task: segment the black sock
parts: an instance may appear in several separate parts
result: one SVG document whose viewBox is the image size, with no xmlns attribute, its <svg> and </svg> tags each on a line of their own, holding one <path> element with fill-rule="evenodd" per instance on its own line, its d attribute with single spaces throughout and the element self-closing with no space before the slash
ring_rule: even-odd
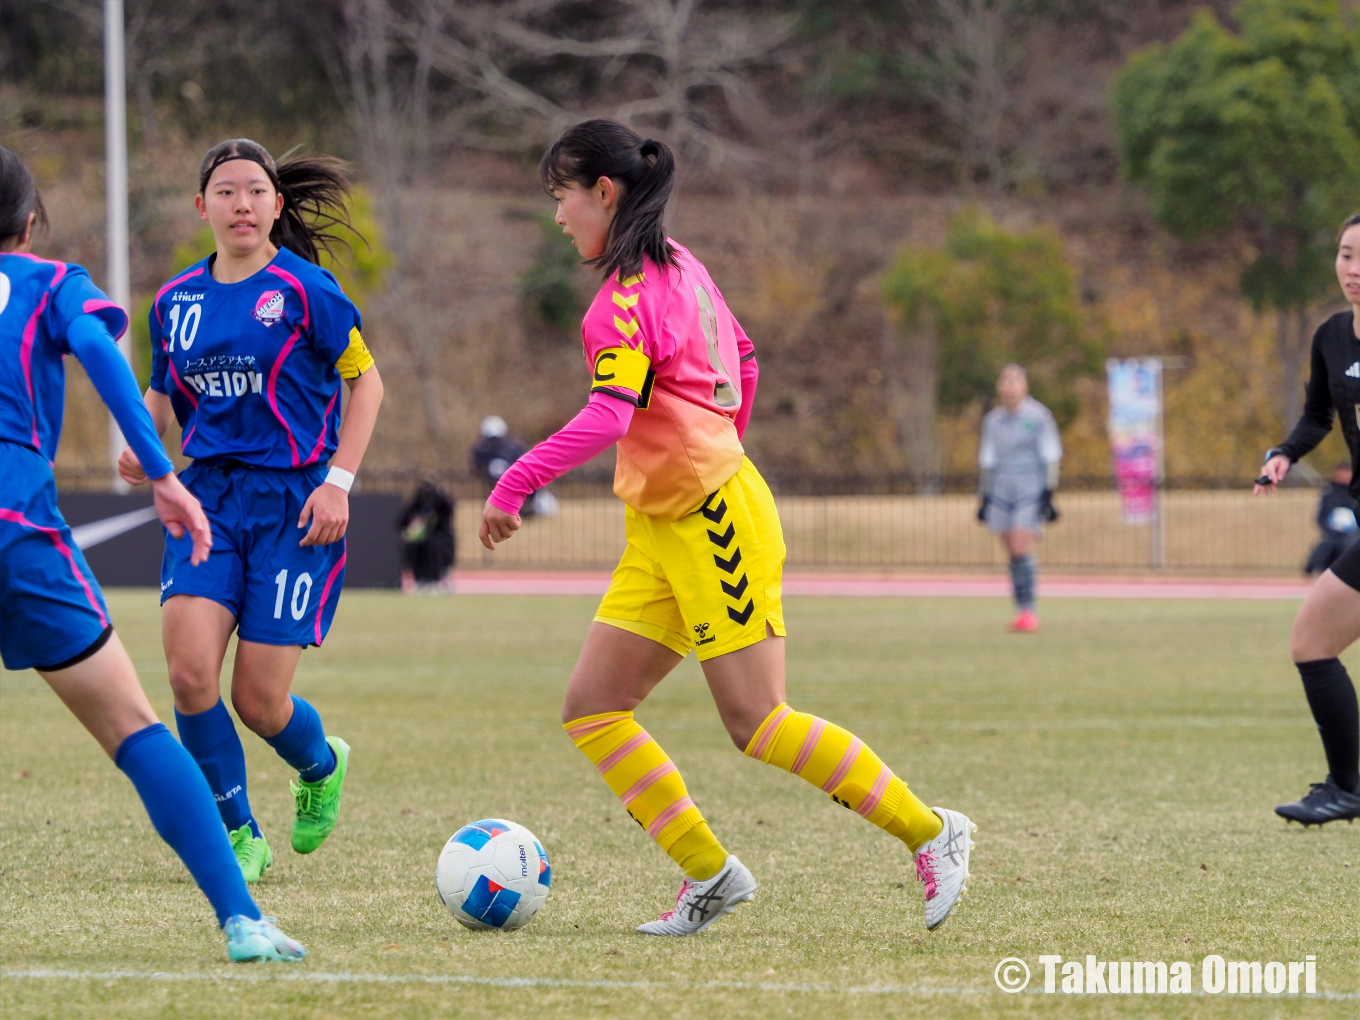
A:
<svg viewBox="0 0 1360 1020">
<path fill-rule="evenodd" d="M 1355 689 L 1345 668 L 1337 658 L 1296 663 L 1303 683 L 1308 701 L 1322 740 L 1329 769 L 1335 781 L 1346 791 L 1360 792 L 1360 716 Z"/>
</svg>

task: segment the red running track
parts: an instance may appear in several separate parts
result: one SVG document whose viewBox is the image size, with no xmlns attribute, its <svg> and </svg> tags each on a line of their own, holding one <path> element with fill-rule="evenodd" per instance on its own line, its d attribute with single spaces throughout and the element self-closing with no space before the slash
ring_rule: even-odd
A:
<svg viewBox="0 0 1360 1020">
<path fill-rule="evenodd" d="M 1039 595 L 1043 598 L 1125 599 L 1295 600 L 1303 598 L 1310 583 L 1300 579 L 1247 578 L 1040 576 Z M 1007 598 L 1011 593 L 1007 576 L 922 574 L 794 573 L 784 575 L 784 594 L 792 596 L 974 598 Z M 454 573 L 453 587 L 457 594 L 482 595 L 603 595 L 611 576 L 606 572 L 536 572 L 512 570 L 461 570 Z"/>
</svg>

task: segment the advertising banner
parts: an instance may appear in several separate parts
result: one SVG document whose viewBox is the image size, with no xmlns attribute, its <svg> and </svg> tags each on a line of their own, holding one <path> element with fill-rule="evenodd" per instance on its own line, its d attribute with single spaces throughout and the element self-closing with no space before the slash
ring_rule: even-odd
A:
<svg viewBox="0 0 1360 1020">
<path fill-rule="evenodd" d="M 1106 362 L 1109 394 L 1109 433 L 1116 477 L 1121 495 L 1122 521 L 1131 525 L 1149 524 L 1155 519 L 1157 508 L 1157 486 L 1162 452 L 1161 361 L 1155 358 L 1141 359 L 1111 359 Z"/>
</svg>

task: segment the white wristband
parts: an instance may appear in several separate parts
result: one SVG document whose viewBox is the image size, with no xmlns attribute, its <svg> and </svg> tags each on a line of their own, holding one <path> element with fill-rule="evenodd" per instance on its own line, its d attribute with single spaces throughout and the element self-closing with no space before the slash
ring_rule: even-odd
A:
<svg viewBox="0 0 1360 1020">
<path fill-rule="evenodd" d="M 325 482 L 340 488 L 346 492 L 350 492 L 355 480 L 355 474 L 338 467 L 332 466 L 328 471 Z"/>
</svg>

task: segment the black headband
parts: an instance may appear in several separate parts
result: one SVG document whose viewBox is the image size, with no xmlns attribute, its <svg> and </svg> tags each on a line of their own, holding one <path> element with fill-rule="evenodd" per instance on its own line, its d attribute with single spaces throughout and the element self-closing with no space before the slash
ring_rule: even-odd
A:
<svg viewBox="0 0 1360 1020">
<path fill-rule="evenodd" d="M 264 169 L 275 187 L 279 189 L 279 181 L 276 168 L 273 160 L 262 148 L 259 154 L 264 156 L 265 162 L 253 155 L 239 152 L 228 151 L 218 155 L 202 174 L 202 186 L 206 187 L 215 169 L 226 162 L 241 159 L 257 163 Z"/>
</svg>

